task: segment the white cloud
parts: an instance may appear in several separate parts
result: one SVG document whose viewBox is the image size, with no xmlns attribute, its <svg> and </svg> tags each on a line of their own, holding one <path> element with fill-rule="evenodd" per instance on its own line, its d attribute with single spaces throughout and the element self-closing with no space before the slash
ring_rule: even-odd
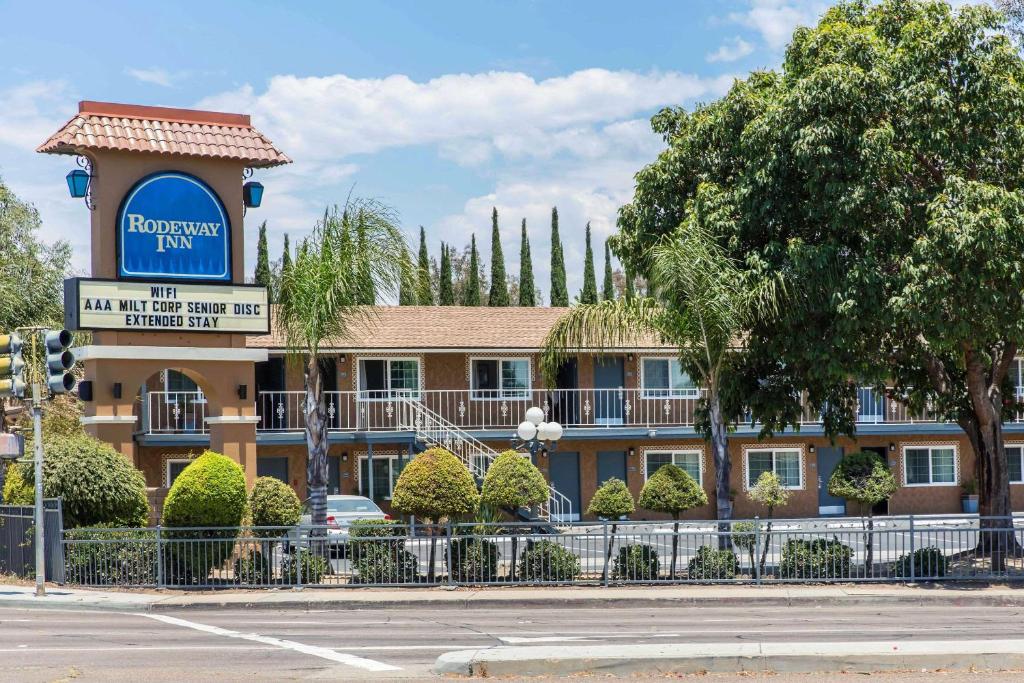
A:
<svg viewBox="0 0 1024 683">
<path fill-rule="evenodd" d="M 733 62 L 751 54 L 754 50 L 754 46 L 738 36 L 736 36 L 725 41 L 714 52 L 706 54 L 706 60 L 711 63 L 720 62 Z"/>
<path fill-rule="evenodd" d="M 0 145 L 7 145 L 24 150 L 33 150 L 47 139 L 65 121 L 76 111 L 68 85 L 63 81 L 33 81 L 9 88 L 0 90 L 0 100 L 3 104 L 0 108 Z"/>
<path fill-rule="evenodd" d="M 180 80 L 186 76 L 186 72 L 169 72 L 167 69 L 155 68 L 126 68 L 125 73 L 139 81 L 164 87 L 172 87 L 176 81 Z"/>
<path fill-rule="evenodd" d="M 746 27 L 757 31 L 767 46 L 773 50 L 780 50 L 790 41 L 794 29 L 801 25 L 813 25 L 829 4 L 821 0 L 748 0 L 750 6 L 746 11 L 730 13 L 729 19 Z"/>
</svg>

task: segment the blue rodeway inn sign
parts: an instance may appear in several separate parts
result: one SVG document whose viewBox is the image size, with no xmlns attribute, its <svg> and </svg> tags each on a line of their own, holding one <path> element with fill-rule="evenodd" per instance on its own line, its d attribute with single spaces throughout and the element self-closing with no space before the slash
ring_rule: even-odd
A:
<svg viewBox="0 0 1024 683">
<path fill-rule="evenodd" d="M 124 198 L 118 216 L 118 269 L 120 279 L 165 279 L 183 281 L 231 281 L 230 223 L 222 202 L 210 187 L 194 176 L 179 172 L 161 172 L 147 177 L 138 182 Z"/>
</svg>

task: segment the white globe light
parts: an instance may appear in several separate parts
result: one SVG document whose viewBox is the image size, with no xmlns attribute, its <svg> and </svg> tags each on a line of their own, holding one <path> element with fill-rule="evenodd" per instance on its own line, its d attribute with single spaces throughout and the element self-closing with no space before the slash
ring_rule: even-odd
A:
<svg viewBox="0 0 1024 683">
<path fill-rule="evenodd" d="M 544 420 L 544 411 L 538 407 L 531 407 L 526 412 L 525 416 L 526 420 L 538 427 Z"/>
<path fill-rule="evenodd" d="M 529 421 L 524 421 L 518 425 L 517 434 L 522 441 L 531 441 L 536 436 L 538 429 L 536 425 Z"/>
<path fill-rule="evenodd" d="M 549 433 L 549 429 L 550 425 L 546 422 L 541 422 L 537 427 L 537 438 L 542 441 L 546 441 L 550 439 Z"/>
<path fill-rule="evenodd" d="M 558 422 L 549 422 L 547 425 L 547 429 L 548 439 L 551 441 L 557 441 L 561 439 L 563 435 L 563 428 Z"/>
</svg>

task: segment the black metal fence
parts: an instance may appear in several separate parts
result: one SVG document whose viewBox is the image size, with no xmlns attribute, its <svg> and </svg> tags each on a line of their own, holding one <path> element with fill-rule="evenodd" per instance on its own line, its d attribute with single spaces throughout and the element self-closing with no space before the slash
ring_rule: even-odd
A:
<svg viewBox="0 0 1024 683">
<path fill-rule="evenodd" d="M 14 574 L 24 578 L 29 578 L 35 576 L 34 507 L 27 506 L 0 505 L 0 573 Z M 44 534 L 46 573 L 46 579 L 50 581 L 64 582 L 64 575 L 62 507 L 60 499 L 46 499 L 44 503 L 44 515 L 45 523 Z"/>
<path fill-rule="evenodd" d="M 519 523 L 354 526 L 351 534 L 333 528 L 219 528 L 75 529 L 64 532 L 65 577 L 68 584 L 99 586 L 213 587 L 493 585 L 548 584 L 611 585 L 640 584 L 912 581 L 1024 579 L 1024 519 L 920 516 L 874 518 L 746 520 L 721 524 L 717 521 L 573 523 L 556 534 L 540 533 L 545 526 Z"/>
</svg>

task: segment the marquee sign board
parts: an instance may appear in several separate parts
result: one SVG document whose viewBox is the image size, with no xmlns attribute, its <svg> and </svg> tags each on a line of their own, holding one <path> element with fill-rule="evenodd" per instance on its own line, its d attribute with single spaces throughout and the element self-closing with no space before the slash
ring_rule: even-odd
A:
<svg viewBox="0 0 1024 683">
<path fill-rule="evenodd" d="M 157 173 L 141 179 L 123 199 L 117 216 L 118 278 L 125 279 L 231 282 L 232 277 L 230 221 L 223 204 L 215 192 L 199 178 L 182 172 L 170 171 Z"/>
<path fill-rule="evenodd" d="M 247 334 L 268 334 L 270 330 L 270 310 L 266 288 L 261 286 L 152 282 L 130 282 L 79 278 L 65 279 L 65 328 L 72 330 L 124 330 L 148 332 L 209 332 Z"/>
</svg>

